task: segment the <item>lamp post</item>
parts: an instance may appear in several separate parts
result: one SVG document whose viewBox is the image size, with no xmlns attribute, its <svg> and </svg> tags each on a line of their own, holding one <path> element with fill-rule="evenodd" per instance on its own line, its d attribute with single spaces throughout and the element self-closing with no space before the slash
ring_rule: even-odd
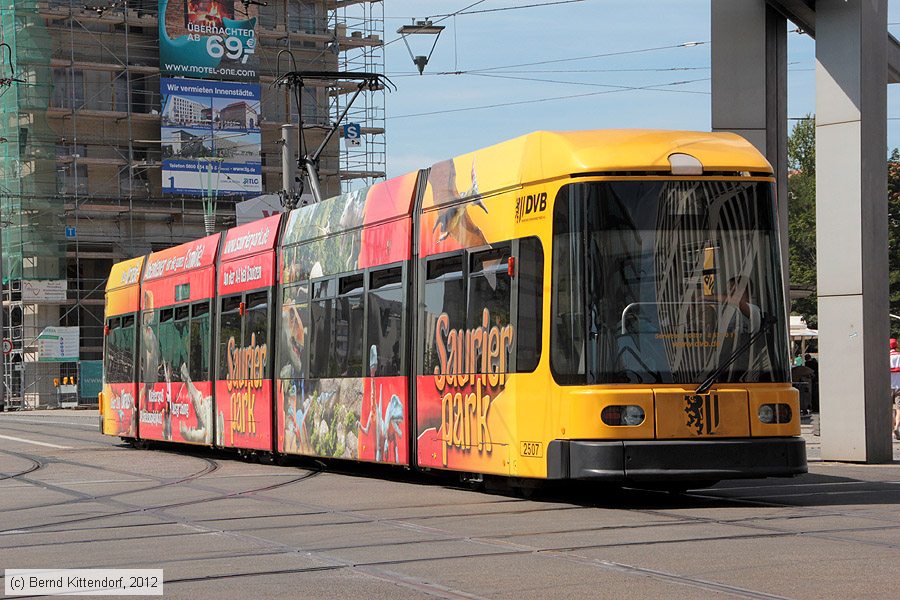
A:
<svg viewBox="0 0 900 600">
<path fill-rule="evenodd" d="M 430 59 L 441 33 L 446 27 L 439 25 L 434 25 L 431 20 L 419 20 L 410 25 L 404 25 L 397 29 L 397 33 L 401 35 L 411 57 L 418 70 L 419 74 L 422 75 L 425 67 Z M 414 55 L 407 39 L 408 35 L 434 35 L 435 37 L 428 55 Z"/>
</svg>

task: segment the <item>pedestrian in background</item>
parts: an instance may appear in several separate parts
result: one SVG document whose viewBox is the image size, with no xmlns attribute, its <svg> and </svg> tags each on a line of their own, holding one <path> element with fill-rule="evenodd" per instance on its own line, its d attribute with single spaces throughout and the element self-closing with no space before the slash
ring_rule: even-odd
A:
<svg viewBox="0 0 900 600">
<path fill-rule="evenodd" d="M 800 392 L 800 401 L 801 415 L 807 415 L 811 413 L 812 403 L 812 380 L 814 373 L 812 369 L 804 365 L 804 359 L 800 356 L 796 356 L 793 362 L 793 366 L 791 370 L 791 377 L 792 381 Z"/>
<path fill-rule="evenodd" d="M 817 359 L 807 352 L 804 356 L 804 364 L 813 371 L 812 382 L 812 412 L 819 412 L 819 368 Z"/>
<path fill-rule="evenodd" d="M 894 439 L 900 439 L 900 350 L 898 350 L 898 341 L 894 338 L 890 338 L 890 357 L 891 379 L 893 414 L 892 429 Z"/>
</svg>

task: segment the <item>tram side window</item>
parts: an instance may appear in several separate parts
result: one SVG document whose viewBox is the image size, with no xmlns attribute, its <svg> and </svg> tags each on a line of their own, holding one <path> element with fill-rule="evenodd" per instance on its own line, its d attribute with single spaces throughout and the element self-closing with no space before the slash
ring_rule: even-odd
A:
<svg viewBox="0 0 900 600">
<path fill-rule="evenodd" d="M 228 347 L 230 339 L 236 345 L 241 343 L 241 317 L 240 313 L 241 295 L 228 296 L 221 299 L 221 312 L 219 318 L 218 380 L 229 380 L 228 365 Z"/>
<path fill-rule="evenodd" d="M 160 363 L 163 356 L 161 352 L 160 324 L 160 311 L 144 310 L 142 316 L 141 343 L 140 347 L 141 381 L 149 385 L 159 381 Z"/>
<path fill-rule="evenodd" d="M 248 348 L 254 346 L 258 348 L 267 348 L 269 309 L 268 294 L 267 290 L 253 293 L 247 294 L 245 303 L 246 309 L 244 320 L 243 343 L 239 344 L 243 348 Z M 263 359 L 263 377 L 268 378 L 268 359 Z"/>
<path fill-rule="evenodd" d="M 560 383 L 575 384 L 585 381 L 585 339 L 584 292 L 581 275 L 583 271 L 584 242 L 581 204 L 573 186 L 563 189 L 557 197 L 554 209 L 553 226 L 553 263 L 552 288 L 553 292 L 551 310 L 553 317 L 551 324 L 551 347 L 550 351 L 551 369 Z"/>
<path fill-rule="evenodd" d="M 470 268 L 468 310 L 466 329 L 470 331 L 480 329 L 489 333 L 492 340 L 496 331 L 499 346 L 490 349 L 487 343 L 477 346 L 473 357 L 466 357 L 464 368 L 470 372 L 509 372 L 507 359 L 514 349 L 511 345 L 515 337 L 511 324 L 511 279 L 508 273 L 508 262 L 511 255 L 510 245 L 502 244 L 490 249 L 472 254 Z M 490 356 L 491 364 L 486 364 L 484 356 L 486 350 Z"/>
<path fill-rule="evenodd" d="M 440 364 L 441 353 L 437 345 L 437 338 L 447 341 L 447 332 L 464 328 L 466 319 L 466 281 L 464 277 L 464 255 L 461 253 L 429 260 L 426 264 L 426 276 L 424 300 L 425 315 L 423 332 L 424 340 L 423 374 L 434 374 L 436 367 L 440 373 L 451 366 Z M 442 355 L 448 356 L 446 347 Z"/>
<path fill-rule="evenodd" d="M 312 300 L 310 304 L 310 320 L 311 348 L 309 374 L 309 378 L 326 378 L 336 376 L 337 367 L 335 361 L 331 360 L 334 347 L 334 298 L 335 286 L 333 280 L 323 280 L 312 283 Z"/>
<path fill-rule="evenodd" d="M 536 237 L 520 239 L 516 275 L 518 280 L 516 344 L 516 372 L 533 372 L 537 366 L 541 355 L 542 346 L 543 283 L 544 259 L 540 239 Z"/>
<path fill-rule="evenodd" d="M 369 289 L 368 295 L 367 340 L 369 349 L 364 356 L 366 375 L 372 375 L 371 371 L 372 347 L 374 347 L 377 360 L 375 376 L 395 376 L 401 374 L 403 353 L 402 322 L 404 295 L 402 284 L 402 270 L 399 266 L 370 272 Z"/>
<path fill-rule="evenodd" d="M 118 370 L 118 359 L 121 352 L 118 346 L 118 336 L 121 325 L 121 318 L 117 317 L 106 320 L 106 330 L 104 360 L 104 380 L 108 383 L 118 383 L 117 379 L 119 375 Z"/>
<path fill-rule="evenodd" d="M 281 331 L 277 333 L 279 348 L 279 359 L 278 377 L 285 379 L 304 377 L 310 338 L 309 326 L 308 281 L 283 290 L 282 323 Z"/>
<path fill-rule="evenodd" d="M 191 305 L 190 341 L 190 355 L 191 359 L 189 372 L 191 381 L 206 381 L 210 379 L 210 308 L 208 300 Z"/>
<path fill-rule="evenodd" d="M 171 381 L 182 381 L 182 365 L 186 366 L 185 372 L 190 373 L 190 308 L 187 304 L 174 308 L 174 342 L 173 355 L 171 365 Z"/>
<path fill-rule="evenodd" d="M 158 336 L 162 371 L 159 375 L 159 381 L 180 381 L 180 363 L 183 352 L 181 348 L 182 343 L 179 337 L 179 331 L 182 327 L 181 323 L 176 327 L 174 307 L 159 310 L 159 319 Z"/>
<path fill-rule="evenodd" d="M 362 273 L 339 278 L 338 287 L 339 296 L 335 302 L 333 361 L 330 371 L 341 377 L 360 377 L 363 373 L 363 324 L 364 310 L 363 306 L 364 278 Z"/>
<path fill-rule="evenodd" d="M 135 319 L 133 315 L 118 317 L 108 320 L 107 325 L 109 329 L 106 339 L 106 352 L 104 358 L 104 375 L 106 383 L 130 383 L 134 381 L 135 366 L 134 345 L 134 331 Z"/>
</svg>

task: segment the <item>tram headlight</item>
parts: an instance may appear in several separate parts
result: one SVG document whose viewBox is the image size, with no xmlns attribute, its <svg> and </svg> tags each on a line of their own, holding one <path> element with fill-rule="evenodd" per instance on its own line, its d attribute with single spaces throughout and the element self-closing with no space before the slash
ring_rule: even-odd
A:
<svg viewBox="0 0 900 600">
<path fill-rule="evenodd" d="M 645 416 L 644 410 L 640 406 L 632 405 L 627 405 L 623 411 L 622 424 L 628 426 L 637 426 L 644 422 Z"/>
<path fill-rule="evenodd" d="M 604 407 L 601 413 L 601 419 L 604 424 L 610 426 L 637 426 L 643 423 L 645 419 L 645 413 L 642 407 L 635 405 L 612 405 Z"/>
<path fill-rule="evenodd" d="M 791 422 L 792 418 L 792 411 L 790 405 L 781 403 L 778 403 L 776 407 L 777 418 L 779 423 L 787 423 Z"/>
<path fill-rule="evenodd" d="M 776 404 L 764 404 L 759 407 L 758 412 L 758 417 L 761 422 L 767 424 L 782 424 L 791 422 L 793 416 L 790 405 L 782 403 Z"/>
</svg>

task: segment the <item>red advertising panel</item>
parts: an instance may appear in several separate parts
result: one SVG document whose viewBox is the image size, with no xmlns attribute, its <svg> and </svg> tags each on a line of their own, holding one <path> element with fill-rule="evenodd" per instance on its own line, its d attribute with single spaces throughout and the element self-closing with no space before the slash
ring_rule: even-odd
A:
<svg viewBox="0 0 900 600">
<path fill-rule="evenodd" d="M 143 277 L 144 282 L 155 280 L 168 276 L 214 265 L 220 234 L 214 235 L 149 254 Z"/>
<path fill-rule="evenodd" d="M 268 252 L 241 259 L 221 263 L 219 268 L 218 287 L 218 296 L 225 296 L 272 286 L 274 282 L 274 260 L 275 256 L 273 250 Z"/>
<path fill-rule="evenodd" d="M 227 261 L 252 255 L 260 252 L 273 250 L 275 246 L 281 214 L 278 214 L 230 229 L 226 233 L 222 252 L 221 261 Z"/>
<path fill-rule="evenodd" d="M 212 383 L 207 381 L 193 383 L 189 380 L 185 382 L 159 382 L 152 384 L 141 384 L 140 395 L 140 437 L 146 439 L 207 445 L 211 445 L 213 441 L 212 398 L 211 400 Z"/>
<path fill-rule="evenodd" d="M 221 434 L 220 442 L 223 446 L 261 450 L 272 450 L 272 380 L 271 367 L 273 355 L 268 342 L 273 298 L 268 292 L 275 280 L 275 247 L 281 215 L 279 214 L 232 229 L 225 233 L 220 261 L 217 289 L 221 304 L 218 333 L 221 362 L 216 383 L 216 415 Z"/>
<path fill-rule="evenodd" d="M 411 219 L 406 218 L 364 228 L 361 233 L 361 247 L 358 266 L 360 269 L 408 260 L 410 255 Z"/>
<path fill-rule="evenodd" d="M 272 393 L 272 379 L 257 378 L 234 381 L 229 380 L 216 382 L 216 410 L 218 422 L 222 429 L 219 443 L 223 446 L 230 447 L 272 451 L 272 423 L 271 419 Z M 239 354 L 242 349 L 235 349 Z"/>
<path fill-rule="evenodd" d="M 214 430 L 221 439 L 221 428 L 214 422 L 211 375 L 212 354 L 211 303 L 215 286 L 215 260 L 220 236 L 216 235 L 151 254 L 145 265 L 141 297 L 139 374 L 138 404 L 140 408 L 139 433 L 141 438 L 209 445 L 214 441 Z"/>
<path fill-rule="evenodd" d="M 408 216 L 411 210 L 417 177 L 417 173 L 410 173 L 372 186 L 369 190 L 366 198 L 364 216 L 365 227 L 361 234 L 361 247 L 357 267 L 363 268 L 402 261 L 410 259 L 411 220 Z"/>
<path fill-rule="evenodd" d="M 220 234 L 201 239 L 150 254 L 144 270 L 143 281 L 144 298 L 142 298 L 142 310 L 147 310 L 147 290 L 152 290 L 151 308 L 176 304 L 176 293 L 180 284 L 197 282 L 191 286 L 191 299 L 212 297 L 213 289 L 212 268 L 215 262 Z M 211 268 L 202 278 L 196 274 L 197 269 Z M 185 300 L 179 297 L 177 302 Z"/>
<path fill-rule="evenodd" d="M 409 432 L 407 392 L 407 377 L 398 376 L 394 377 L 383 377 L 365 378 L 365 390 L 360 413 L 359 442 L 358 459 L 363 460 L 407 465 L 408 461 Z"/>
</svg>

